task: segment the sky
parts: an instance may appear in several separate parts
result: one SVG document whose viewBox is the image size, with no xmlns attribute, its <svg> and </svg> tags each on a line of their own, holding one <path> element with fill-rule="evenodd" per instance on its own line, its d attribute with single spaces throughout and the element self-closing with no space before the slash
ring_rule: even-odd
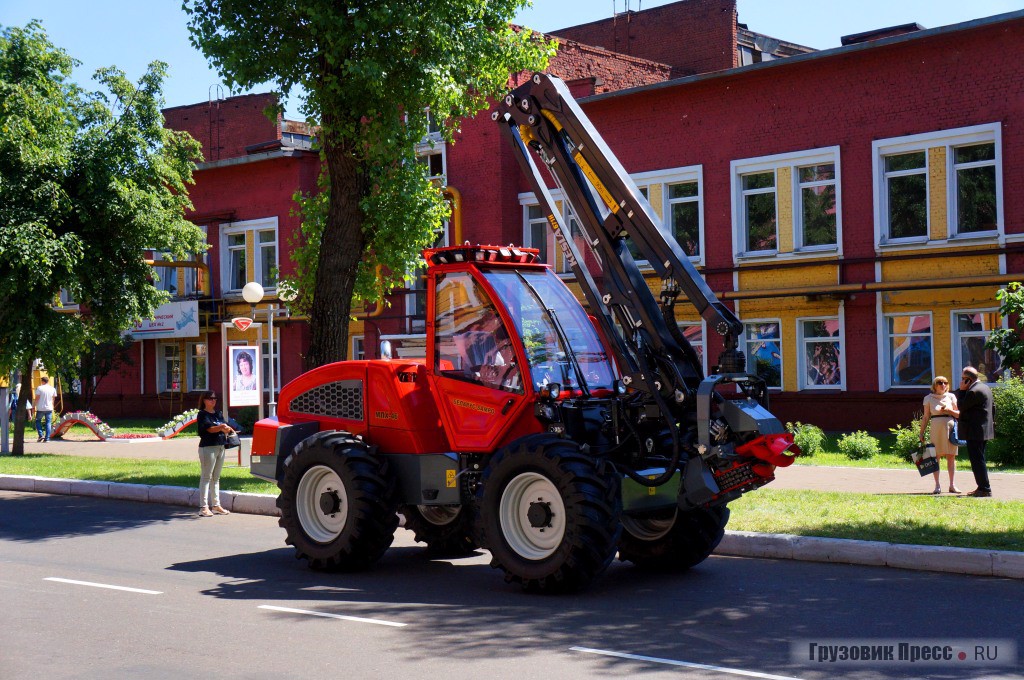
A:
<svg viewBox="0 0 1024 680">
<path fill-rule="evenodd" d="M 222 81 L 200 52 L 190 44 L 181 0 L 0 0 L 0 27 L 23 26 L 31 19 L 40 19 L 52 42 L 83 63 L 73 74 L 78 83 L 90 89 L 92 74 L 99 68 L 114 65 L 123 70 L 133 80 L 138 80 L 153 59 L 167 62 L 171 68 L 164 92 L 167 106 L 187 105 L 234 94 L 218 84 Z M 755 32 L 821 50 L 840 46 L 840 37 L 874 29 L 913 22 L 932 28 L 1022 9 L 1020 0 L 779 0 L 738 0 L 739 21 Z M 522 10 L 514 21 L 542 32 L 611 17 L 614 12 L 649 9 L 675 0 L 535 0 L 532 7 Z M 302 119 L 297 97 L 286 103 L 286 118 Z M 273 88 L 269 85 L 252 90 L 263 93 Z"/>
</svg>

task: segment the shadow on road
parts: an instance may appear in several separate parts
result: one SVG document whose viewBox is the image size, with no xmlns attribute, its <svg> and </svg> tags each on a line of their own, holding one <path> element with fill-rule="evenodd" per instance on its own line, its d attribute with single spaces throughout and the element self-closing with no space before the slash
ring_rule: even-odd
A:
<svg viewBox="0 0 1024 680">
<path fill-rule="evenodd" d="M 120 500 L 115 504 L 97 503 L 95 498 L 30 493 L 0 496 L 0 540 L 6 540 L 27 542 L 98 534 L 134 528 L 155 523 L 165 523 L 180 519 L 195 519 L 194 510 L 189 508 L 176 509 L 166 506 Z M 122 503 L 132 508 L 132 512 L 125 512 L 125 507 Z"/>
<path fill-rule="evenodd" d="M 501 573 L 490 568 L 487 552 L 461 559 L 431 559 L 421 547 L 394 546 L 372 570 L 358 573 L 323 573 L 309 570 L 286 548 L 173 564 L 171 570 L 215 573 L 224 580 L 204 595 L 345 615 L 404 622 L 403 643 L 392 651 L 411 661 L 446 656 L 456 661 L 484 655 L 511 660 L 538 647 L 566 649 L 579 646 L 810 678 L 832 677 L 834 673 L 809 664 L 793 665 L 789 647 L 794 640 L 935 637 L 934 601 L 957 578 L 972 589 L 972 606 L 1002 610 L 1006 582 L 888 569 L 715 557 L 684 574 L 652 574 L 617 561 L 589 591 L 567 596 L 533 596 L 502 582 Z M 1020 622 L 1002 628 L 993 621 L 973 616 L 956 624 L 956 637 L 1021 637 Z M 666 669 L 646 662 L 595 656 L 607 677 L 632 677 Z M 284 617 L 308 623 L 310 617 L 299 614 L 267 613 L 277 619 Z M 933 678 L 965 677 L 964 673 L 946 674 L 929 669 Z M 887 678 L 886 669 L 872 669 L 871 678 Z M 894 593 L 899 593 L 899 603 L 920 603 L 921 607 L 894 605 Z"/>
</svg>

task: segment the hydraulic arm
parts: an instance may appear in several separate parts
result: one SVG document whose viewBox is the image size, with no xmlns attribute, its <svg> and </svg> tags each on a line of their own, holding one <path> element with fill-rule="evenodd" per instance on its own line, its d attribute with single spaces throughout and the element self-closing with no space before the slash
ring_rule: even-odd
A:
<svg viewBox="0 0 1024 680">
<path fill-rule="evenodd" d="M 745 370 L 743 353 L 737 349 L 743 326 L 732 312 L 718 300 L 677 242 L 663 231 L 640 192 L 559 78 L 537 73 L 528 82 L 507 95 L 494 115 L 519 151 L 517 158 L 533 188 L 570 266 L 580 284 L 591 311 L 610 339 L 626 385 L 682 403 L 693 397 L 703 376 L 696 354 L 677 329 L 673 308 L 681 291 L 715 331 L 723 338 L 725 347 L 714 373 L 737 374 Z M 540 168 L 529 151 L 532 147 L 565 195 L 582 227 L 584 237 L 602 271 L 596 280 L 566 229 Z M 650 291 L 627 244 L 631 244 L 663 280 L 660 305 Z"/>
</svg>

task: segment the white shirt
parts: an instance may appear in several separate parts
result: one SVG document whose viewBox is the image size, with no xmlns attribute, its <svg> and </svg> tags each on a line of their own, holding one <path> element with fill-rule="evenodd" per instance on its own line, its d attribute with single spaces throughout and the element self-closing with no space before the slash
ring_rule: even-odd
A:
<svg viewBox="0 0 1024 680">
<path fill-rule="evenodd" d="M 53 411 L 54 407 L 54 399 L 56 395 L 56 390 L 48 384 L 42 384 L 35 390 L 35 402 L 36 410 L 44 412 Z"/>
</svg>

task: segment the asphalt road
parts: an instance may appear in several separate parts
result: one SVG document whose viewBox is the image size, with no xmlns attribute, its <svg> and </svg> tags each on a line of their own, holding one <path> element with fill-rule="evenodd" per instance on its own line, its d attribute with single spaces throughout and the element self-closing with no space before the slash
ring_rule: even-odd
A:
<svg viewBox="0 0 1024 680">
<path fill-rule="evenodd" d="M 573 596 L 535 596 L 504 583 L 484 553 L 458 560 L 428 559 L 404 529 L 376 569 L 361 574 L 317 574 L 295 560 L 274 518 L 242 515 L 201 519 L 190 509 L 77 497 L 0 492 L 0 678 L 295 678 L 300 677 L 493 679 L 660 678 L 1017 678 L 1024 667 L 982 668 L 949 662 L 938 665 L 833 666 L 792 657 L 792 642 L 823 640 L 890 642 L 923 639 L 1012 640 L 1024 653 L 1024 582 L 868 567 L 717 557 L 682 575 L 653 575 L 616 562 L 592 590 Z"/>
</svg>

